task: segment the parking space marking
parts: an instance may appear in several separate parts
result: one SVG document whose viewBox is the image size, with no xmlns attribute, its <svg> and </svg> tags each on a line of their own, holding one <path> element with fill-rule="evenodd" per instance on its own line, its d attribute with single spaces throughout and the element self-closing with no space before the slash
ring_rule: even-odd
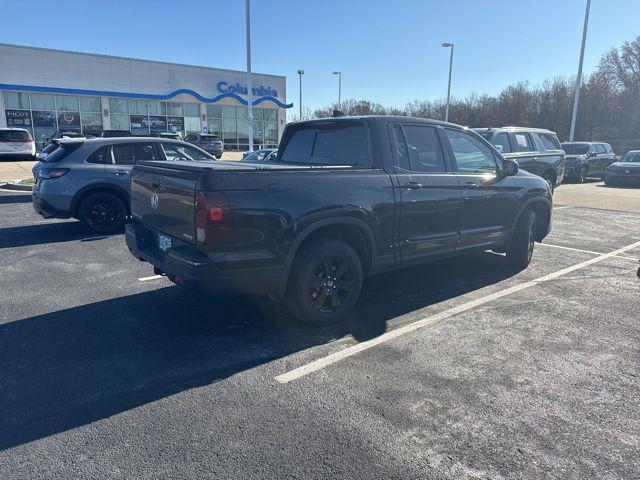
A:
<svg viewBox="0 0 640 480">
<path fill-rule="evenodd" d="M 567 250 L 596 255 L 603 255 L 603 252 L 598 252 L 570 247 L 563 246 L 551 244 L 541 243 L 538 245 L 549 247 Z M 629 260 L 637 262 L 638 260 L 637 258 L 620 255 L 616 255 L 617 259 L 618 258 Z"/>
<path fill-rule="evenodd" d="M 152 275 L 154 276 L 142 277 L 137 279 L 142 282 L 147 281 L 163 278 L 163 276 L 161 275 Z"/>
<path fill-rule="evenodd" d="M 554 279 L 626 252 L 640 246 L 640 241 L 632 244 L 551 273 L 530 281 L 510 287 L 478 299 L 470 301 L 417 321 L 381 335 L 371 340 L 359 343 L 310 362 L 302 366 L 275 377 L 279 383 L 288 383 L 341 361 L 369 349 L 419 329 L 470 310 L 474 308 L 492 301 Z"/>
<path fill-rule="evenodd" d="M 565 209 L 574 207 L 571 205 L 563 205 L 565 206 L 561 206 L 555 207 L 553 209 L 554 211 L 557 210 Z"/>
</svg>

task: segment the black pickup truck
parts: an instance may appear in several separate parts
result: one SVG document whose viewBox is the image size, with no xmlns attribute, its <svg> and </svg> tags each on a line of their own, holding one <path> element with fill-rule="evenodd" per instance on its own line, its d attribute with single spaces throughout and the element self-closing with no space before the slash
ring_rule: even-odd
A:
<svg viewBox="0 0 640 480">
<path fill-rule="evenodd" d="M 284 299 L 291 312 L 305 322 L 320 325 L 340 320 L 356 305 L 365 276 L 440 258 L 489 249 L 506 253 L 507 262 L 522 269 L 530 263 L 534 241 L 540 241 L 550 232 L 552 205 L 550 188 L 541 177 L 519 170 L 517 162 L 503 158 L 494 147 L 476 133 L 453 124 L 409 117 L 374 116 L 323 119 L 289 124 L 284 131 L 275 163 L 211 162 L 144 162 L 136 164 L 131 175 L 131 223 L 126 226 L 126 242 L 134 257 L 152 263 L 156 273 L 166 274 L 173 282 L 215 293 L 261 293 Z"/>
</svg>

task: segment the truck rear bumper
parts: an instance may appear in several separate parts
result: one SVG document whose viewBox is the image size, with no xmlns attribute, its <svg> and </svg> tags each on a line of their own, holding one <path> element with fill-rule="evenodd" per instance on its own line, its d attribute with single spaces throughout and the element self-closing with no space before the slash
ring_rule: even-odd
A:
<svg viewBox="0 0 640 480">
<path fill-rule="evenodd" d="M 180 285 L 205 291 L 214 294 L 281 294 L 284 267 L 230 268 L 226 269 L 215 263 L 193 247 L 182 247 L 162 252 L 157 246 L 155 232 L 136 222 L 125 225 L 125 236 L 127 245 L 134 257 L 152 264 L 156 270 L 166 274 L 169 279 Z"/>
</svg>

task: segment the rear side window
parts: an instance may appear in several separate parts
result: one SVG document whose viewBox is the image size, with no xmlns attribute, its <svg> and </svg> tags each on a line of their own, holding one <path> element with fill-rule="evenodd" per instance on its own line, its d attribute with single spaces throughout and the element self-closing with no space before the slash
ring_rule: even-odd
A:
<svg viewBox="0 0 640 480">
<path fill-rule="evenodd" d="M 288 133 L 279 161 L 293 163 L 327 165 L 353 165 L 367 167 L 371 165 L 367 135 L 364 124 L 360 122 L 329 122 L 288 127 L 293 130 Z"/>
<path fill-rule="evenodd" d="M 502 153 L 511 153 L 512 151 L 508 135 L 504 132 L 498 134 L 490 140 L 493 145 L 498 145 L 502 146 Z"/>
<path fill-rule="evenodd" d="M 58 163 L 66 157 L 73 151 L 81 145 L 81 143 L 77 143 L 75 144 L 61 145 L 53 151 L 42 160 L 47 163 Z"/>
<path fill-rule="evenodd" d="M 603 144 L 596 144 L 596 152 L 599 154 L 605 154 L 606 152 L 606 150 Z"/>
<path fill-rule="evenodd" d="M 547 150 L 561 150 L 562 148 L 560 143 L 555 134 L 545 133 L 539 133 L 539 137 L 546 151 Z"/>
<path fill-rule="evenodd" d="M 0 130 L 0 141 L 15 141 L 13 142 L 29 141 L 32 139 L 31 135 L 28 131 L 18 130 Z"/>
<path fill-rule="evenodd" d="M 115 163 L 121 165 L 134 165 L 137 161 L 152 160 L 157 160 L 158 158 L 155 152 L 154 145 L 151 143 L 132 143 L 128 144 L 117 144 L 113 145 L 113 155 Z"/>
<path fill-rule="evenodd" d="M 444 162 L 444 158 L 437 134 L 436 129 L 433 127 L 418 125 L 404 125 L 405 136 L 409 154 L 410 168 L 411 172 L 432 173 L 441 173 L 446 171 Z"/>
<path fill-rule="evenodd" d="M 112 163 L 110 146 L 104 146 L 99 148 L 95 151 L 88 157 L 86 161 L 87 163 L 102 164 L 110 164 Z"/>
<path fill-rule="evenodd" d="M 512 134 L 513 146 L 513 152 L 530 152 L 535 150 L 532 140 L 529 134 L 525 132 L 518 132 Z"/>
</svg>

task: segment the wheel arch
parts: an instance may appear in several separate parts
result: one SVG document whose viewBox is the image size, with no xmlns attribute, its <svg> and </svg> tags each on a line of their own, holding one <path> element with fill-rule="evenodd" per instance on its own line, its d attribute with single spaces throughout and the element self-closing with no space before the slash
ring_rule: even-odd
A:
<svg viewBox="0 0 640 480">
<path fill-rule="evenodd" d="M 130 194 L 120 187 L 106 183 L 94 183 L 86 186 L 80 189 L 74 196 L 71 205 L 71 210 L 75 218 L 78 218 L 81 204 L 84 199 L 89 195 L 96 193 L 110 193 L 118 197 L 124 203 L 127 215 L 130 215 Z"/>
<path fill-rule="evenodd" d="M 373 234 L 367 224 L 362 220 L 351 217 L 340 217 L 320 220 L 307 226 L 298 236 L 292 245 L 285 261 L 283 278 L 279 290 L 280 295 L 284 295 L 286 290 L 294 260 L 300 249 L 304 244 L 315 239 L 324 237 L 340 240 L 352 246 L 358 254 L 362 262 L 364 277 L 371 270 L 376 254 L 376 246 Z"/>
<path fill-rule="evenodd" d="M 538 197 L 530 199 L 522 205 L 512 226 L 512 232 L 514 231 L 523 214 L 526 210 L 532 210 L 536 215 L 536 241 L 542 241 L 550 231 L 552 204 L 548 199 Z"/>
</svg>

